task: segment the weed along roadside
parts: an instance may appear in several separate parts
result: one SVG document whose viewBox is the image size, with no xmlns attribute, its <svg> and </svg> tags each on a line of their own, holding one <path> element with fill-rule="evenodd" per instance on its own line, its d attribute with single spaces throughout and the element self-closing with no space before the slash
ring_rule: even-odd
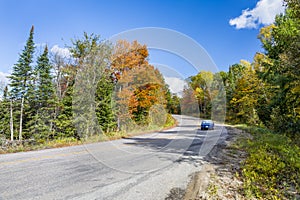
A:
<svg viewBox="0 0 300 200">
<path fill-rule="evenodd" d="M 229 200 L 240 199 L 244 200 L 251 199 L 300 199 L 300 148 L 285 136 L 273 133 L 268 130 L 250 126 L 239 125 L 235 126 L 226 126 L 228 133 L 226 140 L 219 142 L 205 158 L 202 164 L 201 171 L 191 174 L 191 179 L 186 189 L 178 188 L 172 189 L 166 199 L 183 199 L 187 200 L 194 199 L 224 199 Z"/>
<path fill-rule="evenodd" d="M 241 143 L 241 148 L 245 150 L 248 155 L 246 159 L 242 164 L 242 170 L 240 174 L 244 184 L 243 183 L 244 195 L 247 197 L 251 197 L 273 199 L 300 199 L 300 149 L 295 139 L 294 142 L 291 138 L 281 134 L 276 134 L 266 129 L 256 127 L 238 126 L 237 127 L 251 133 L 253 140 L 246 140 Z"/>
<path fill-rule="evenodd" d="M 22 152 L 40 150 L 44 149 L 57 148 L 86 144 L 106 141 L 113 140 L 130 137 L 139 135 L 144 134 L 152 133 L 158 131 L 170 129 L 176 126 L 178 123 L 170 114 L 167 118 L 166 122 L 163 127 L 152 126 L 148 126 L 134 130 L 130 130 L 130 132 L 120 131 L 107 133 L 96 136 L 89 137 L 85 140 L 78 140 L 75 138 L 65 138 L 57 139 L 49 141 L 40 141 L 38 142 L 34 140 L 25 140 L 19 141 L 17 140 L 13 141 L 5 140 L 1 140 L 0 154 Z"/>
</svg>

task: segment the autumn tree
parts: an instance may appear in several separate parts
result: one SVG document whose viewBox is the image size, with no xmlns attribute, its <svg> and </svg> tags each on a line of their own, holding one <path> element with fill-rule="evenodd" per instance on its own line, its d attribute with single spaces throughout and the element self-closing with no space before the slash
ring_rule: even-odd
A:
<svg viewBox="0 0 300 200">
<path fill-rule="evenodd" d="M 299 46 L 300 36 L 299 32 L 300 28 L 300 20 L 299 9 L 300 5 L 299 1 L 290 0 L 286 0 L 287 8 L 284 14 L 277 16 L 274 24 L 261 29 L 259 37 L 265 50 L 266 62 L 261 63 L 260 67 L 263 69 L 262 78 L 269 85 L 272 90 L 272 94 L 270 102 L 271 112 L 270 127 L 279 132 L 285 130 L 294 135 L 299 132 L 300 120 L 300 103 L 299 99 L 300 93 L 299 84 L 300 77 L 298 72 L 300 68 L 299 63 L 300 48 Z"/>
<path fill-rule="evenodd" d="M 164 80 L 160 72 L 148 63 L 148 56 L 149 54 L 146 45 L 142 45 L 135 41 L 131 43 L 121 40 L 116 43 L 112 56 L 111 65 L 112 70 L 119 73 L 116 89 L 117 108 L 119 125 L 121 129 L 127 129 L 136 125 L 145 125 L 149 124 L 149 110 L 155 105 L 162 105 L 161 112 L 165 111 L 165 107 L 166 103 L 165 98 L 166 93 Z M 159 113 L 159 109 L 155 109 Z"/>
<path fill-rule="evenodd" d="M 262 95 L 263 90 L 260 90 L 260 81 L 257 76 L 255 71 L 250 63 L 246 61 L 241 61 L 240 65 L 244 66 L 244 70 L 242 72 L 241 76 L 236 80 L 235 89 L 231 100 L 228 102 L 231 107 L 235 108 L 235 119 L 234 119 L 236 123 L 243 123 L 256 125 L 259 124 L 259 118 L 257 112 L 258 100 Z"/>
<path fill-rule="evenodd" d="M 222 75 L 222 77 L 224 84 L 226 92 L 226 97 L 227 107 L 226 112 L 226 120 L 230 121 L 234 121 L 236 116 L 236 113 L 238 113 L 238 108 L 234 106 L 231 104 L 230 103 L 236 90 L 237 86 L 237 82 L 243 75 L 243 71 L 245 70 L 245 66 L 240 64 L 235 64 L 229 67 L 229 71 L 225 74 Z"/>
<path fill-rule="evenodd" d="M 213 75 L 213 79 L 210 90 L 211 102 L 211 119 L 221 122 L 224 122 L 226 119 L 226 110 L 227 106 L 226 93 L 226 89 L 224 81 L 226 79 L 227 75 L 225 72 L 221 71 L 214 74 Z"/>
<path fill-rule="evenodd" d="M 119 114 L 119 120 L 121 120 L 121 123 L 129 127 L 130 126 L 130 121 L 141 125 L 145 125 L 149 123 L 149 111 L 151 107 L 157 104 L 161 105 L 165 108 L 166 103 L 165 96 L 165 85 L 164 80 L 162 76 L 159 71 L 150 65 L 145 65 L 143 66 L 137 67 L 130 70 L 125 73 L 123 73 L 117 85 L 117 102 Z"/>
<path fill-rule="evenodd" d="M 189 85 L 184 88 L 182 97 L 180 102 L 181 108 L 181 114 L 183 115 L 187 115 L 197 117 L 199 117 L 200 114 L 199 109 L 199 105 L 197 97 L 195 92 L 193 88 Z"/>
<path fill-rule="evenodd" d="M 211 88 L 213 80 L 213 73 L 211 72 L 206 71 L 202 71 L 197 74 L 197 75 L 190 77 L 190 84 L 192 88 L 193 89 L 198 102 L 200 114 L 200 117 L 205 118 L 210 118 L 211 114 L 211 99 L 212 101 L 211 94 Z"/>
<path fill-rule="evenodd" d="M 180 114 L 181 112 L 180 103 L 180 99 L 177 94 L 172 94 L 167 84 L 165 90 L 166 91 L 165 95 L 166 101 L 166 108 L 169 113 L 174 114 Z"/>
<path fill-rule="evenodd" d="M 113 53 L 111 59 L 111 67 L 114 71 L 118 71 L 122 73 L 124 71 L 136 68 L 136 67 L 146 65 L 148 64 L 148 59 L 147 61 L 149 54 L 146 45 L 143 45 L 139 44 L 136 40 L 131 43 L 125 40 L 119 40 L 114 47 Z"/>
<path fill-rule="evenodd" d="M 133 88 L 134 86 L 133 94 L 130 99 L 129 107 L 129 111 L 135 121 L 139 123 L 144 123 L 149 124 L 148 117 L 150 108 L 155 104 L 159 104 L 164 106 L 166 105 L 164 85 L 165 85 L 164 80 L 161 75 L 159 71 L 149 64 L 148 66 L 137 68 L 132 71 L 135 73 L 134 82 Z"/>
</svg>

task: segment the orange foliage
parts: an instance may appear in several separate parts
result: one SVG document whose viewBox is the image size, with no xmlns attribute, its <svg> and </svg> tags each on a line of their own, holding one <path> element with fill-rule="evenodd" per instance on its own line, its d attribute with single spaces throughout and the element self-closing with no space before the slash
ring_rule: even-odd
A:
<svg viewBox="0 0 300 200">
<path fill-rule="evenodd" d="M 148 65 L 148 63 L 147 59 L 149 54 L 146 45 L 143 45 L 139 44 L 136 40 L 131 43 L 125 40 L 121 40 L 119 41 L 118 41 L 114 49 L 111 60 L 111 66 L 113 70 L 122 72 L 125 71 L 144 65 Z"/>
<path fill-rule="evenodd" d="M 116 45 L 111 60 L 111 67 L 114 72 L 119 74 L 119 76 L 116 75 L 117 81 L 116 92 L 117 90 L 117 96 L 118 115 L 120 123 L 127 124 L 128 120 L 132 119 L 137 122 L 147 120 L 150 108 L 156 104 L 165 105 L 165 82 L 160 72 L 148 63 L 148 56 L 149 54 L 146 45 L 141 45 L 136 41 L 130 42 L 123 40 L 119 40 Z"/>
<path fill-rule="evenodd" d="M 119 118 L 125 120 L 129 118 L 134 119 L 138 115 L 143 115 L 147 118 L 148 113 L 150 109 L 153 105 L 158 104 L 165 105 L 165 98 L 164 81 L 162 76 L 159 71 L 150 65 L 145 65 L 129 70 L 123 73 L 118 83 L 117 88 L 117 102 L 119 109 Z"/>
</svg>

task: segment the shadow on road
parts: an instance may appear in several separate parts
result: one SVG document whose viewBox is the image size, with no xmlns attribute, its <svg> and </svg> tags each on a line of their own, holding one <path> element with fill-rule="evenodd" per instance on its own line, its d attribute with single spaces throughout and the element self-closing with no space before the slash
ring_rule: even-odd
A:
<svg viewBox="0 0 300 200">
<path fill-rule="evenodd" d="M 166 153 L 169 154 L 176 154 L 177 159 L 172 161 L 177 162 L 193 162 L 201 156 L 202 157 L 205 152 L 209 153 L 209 152 L 213 147 L 215 143 L 217 143 L 219 135 L 221 135 L 217 133 L 221 131 L 222 127 L 217 126 L 215 130 L 202 131 L 198 129 L 199 127 L 195 125 L 186 125 L 179 127 L 180 130 L 176 131 L 172 130 L 159 132 L 155 137 L 137 137 L 127 138 L 124 144 L 131 145 L 143 148 L 149 149 L 153 152 L 160 154 Z"/>
</svg>

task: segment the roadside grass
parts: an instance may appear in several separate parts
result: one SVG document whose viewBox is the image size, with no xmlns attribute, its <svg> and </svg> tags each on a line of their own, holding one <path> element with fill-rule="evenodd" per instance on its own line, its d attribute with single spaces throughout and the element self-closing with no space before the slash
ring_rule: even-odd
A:
<svg viewBox="0 0 300 200">
<path fill-rule="evenodd" d="M 173 115 L 168 114 L 164 125 L 160 126 L 159 126 L 155 124 L 151 124 L 143 126 L 139 126 L 131 128 L 130 131 L 128 131 L 127 137 L 138 135 L 151 133 L 159 131 L 161 131 L 172 128 L 176 126 L 177 126 L 178 122 L 171 116 Z"/>
<path fill-rule="evenodd" d="M 239 146 L 248 153 L 248 156 L 242 164 L 241 173 L 241 177 L 244 184 L 243 187 L 243 192 L 246 197 L 250 199 L 254 197 L 258 199 L 300 199 L 300 149 L 291 138 L 287 136 L 273 133 L 267 129 L 258 127 L 243 125 L 236 125 L 235 127 L 250 133 L 254 137 L 245 139 L 239 141 Z"/>
<path fill-rule="evenodd" d="M 99 135 L 95 135 L 82 140 L 78 140 L 72 137 L 66 138 L 60 138 L 52 140 L 46 141 L 45 140 L 37 141 L 33 144 L 24 143 L 20 143 L 6 147 L 0 147 L 0 154 L 22 152 L 38 150 L 54 148 L 58 148 L 79 145 L 93 143 L 101 142 L 119 139 L 139 135 L 159 131 L 171 128 L 177 125 L 177 121 L 170 115 L 168 115 L 166 122 L 163 127 L 159 127 L 154 125 L 142 127 L 140 127 L 137 129 L 130 130 L 130 132 L 120 131 L 105 133 Z"/>
</svg>

